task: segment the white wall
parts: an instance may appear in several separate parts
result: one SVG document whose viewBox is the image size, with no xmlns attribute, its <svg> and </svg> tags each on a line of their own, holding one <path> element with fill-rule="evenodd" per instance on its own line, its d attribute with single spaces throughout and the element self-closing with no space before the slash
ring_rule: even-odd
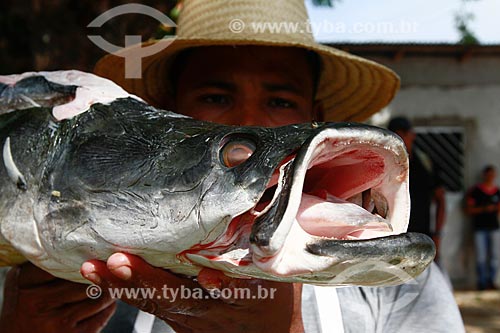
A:
<svg viewBox="0 0 500 333">
<path fill-rule="evenodd" d="M 478 180 L 479 173 L 485 164 L 494 164 L 500 171 L 500 57 L 472 57 L 464 62 L 452 57 L 436 56 L 434 57 L 406 57 L 397 62 L 381 58 L 373 59 L 394 69 L 402 78 L 402 88 L 389 107 L 390 115 L 404 115 L 415 121 L 428 125 L 453 126 L 463 126 L 466 130 L 465 182 L 467 188 Z M 469 220 L 462 213 L 460 200 L 464 193 L 448 193 L 447 224 L 443 241 L 442 262 L 448 270 L 451 278 L 458 287 L 474 287 L 475 276 L 474 259 Z"/>
</svg>

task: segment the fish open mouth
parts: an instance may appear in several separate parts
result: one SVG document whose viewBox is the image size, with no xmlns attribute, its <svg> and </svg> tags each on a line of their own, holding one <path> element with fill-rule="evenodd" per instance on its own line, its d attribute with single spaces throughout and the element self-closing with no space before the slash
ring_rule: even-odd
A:
<svg viewBox="0 0 500 333">
<path fill-rule="evenodd" d="M 290 276 L 297 282 L 344 285 L 349 284 L 374 285 L 400 283 L 417 275 L 433 260 L 434 248 L 432 241 L 426 236 L 418 234 L 405 234 L 409 220 L 410 202 L 408 187 L 408 160 L 405 148 L 400 139 L 386 131 L 358 125 L 335 128 L 325 128 L 307 142 L 293 155 L 286 158 L 276 170 L 259 202 L 252 210 L 233 219 L 226 233 L 214 242 L 189 251 L 188 258 L 200 262 L 200 256 L 204 257 L 203 264 L 219 268 L 222 263 L 225 270 L 233 271 L 230 266 L 253 266 L 279 280 L 289 281 Z M 371 273 L 365 267 L 346 277 L 342 272 L 357 265 L 366 265 L 367 261 L 378 263 Z M 262 277 L 250 268 L 248 275 Z"/>
</svg>

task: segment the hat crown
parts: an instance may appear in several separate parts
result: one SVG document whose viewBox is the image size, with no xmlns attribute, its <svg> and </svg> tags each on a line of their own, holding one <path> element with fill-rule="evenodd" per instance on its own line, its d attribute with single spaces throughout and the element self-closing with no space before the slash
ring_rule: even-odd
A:
<svg viewBox="0 0 500 333">
<path fill-rule="evenodd" d="M 257 38 L 261 40 L 278 41 L 285 37 L 289 41 L 314 41 L 304 0 L 184 0 L 182 9 L 178 19 L 177 36 L 182 38 L 239 39 L 243 40 Z"/>
<path fill-rule="evenodd" d="M 167 107 L 172 105 L 165 100 L 172 91 L 169 73 L 172 63 L 183 50 L 196 47 L 240 45 L 252 45 L 270 47 L 295 47 L 315 52 L 320 57 L 321 69 L 315 98 L 322 104 L 326 121 L 357 121 L 364 120 L 388 104 L 399 87 L 399 80 L 395 73 L 380 65 L 315 42 L 311 32 L 304 0 L 183 0 L 183 8 L 179 16 L 176 36 L 164 38 L 156 43 L 164 49 L 144 58 L 144 48 L 142 44 L 126 48 L 115 55 L 109 55 L 99 61 L 95 68 L 95 72 L 118 83 L 127 90 L 158 106 Z M 139 57 L 142 61 L 142 79 L 126 79 L 126 67 L 125 59 Z M 236 20 L 237 25 L 231 25 Z M 152 43 L 147 42 L 147 48 Z"/>
</svg>

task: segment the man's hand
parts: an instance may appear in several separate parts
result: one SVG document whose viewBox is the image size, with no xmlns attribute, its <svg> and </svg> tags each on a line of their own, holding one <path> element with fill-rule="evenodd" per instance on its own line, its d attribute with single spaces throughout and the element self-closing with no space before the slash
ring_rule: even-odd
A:
<svg viewBox="0 0 500 333">
<path fill-rule="evenodd" d="M 59 279 L 29 263 L 14 267 L 8 272 L 5 283 L 4 301 L 0 318 L 0 332 L 32 333 L 30 332 L 45 333 L 61 332 L 70 333 L 88 333 L 99 332 L 105 325 L 114 312 L 116 306 L 114 301 L 108 296 L 104 296 L 97 300 L 89 299 L 86 294 L 87 285 L 75 283 Z"/>
<path fill-rule="evenodd" d="M 300 314 L 300 290 L 294 291 L 294 285 L 253 279 L 232 279 L 217 271 L 205 269 L 200 272 L 197 283 L 190 279 L 179 277 L 162 269 L 153 267 L 138 257 L 129 254 L 115 253 L 105 263 L 97 260 L 88 261 L 82 265 L 81 273 L 86 278 L 104 289 L 111 288 L 133 288 L 154 291 L 154 296 L 150 297 L 127 298 L 123 293 L 122 300 L 164 320 L 179 333 L 209 332 L 303 332 L 300 315 L 293 318 L 293 313 Z M 250 297 L 235 297 L 235 288 L 248 288 Z M 269 291 L 268 297 L 258 297 L 258 289 Z M 219 290 L 222 297 L 210 297 L 208 290 L 213 293 Z M 183 298 L 181 289 L 185 289 Z M 188 293 L 192 297 L 185 297 Z M 172 296 L 177 292 L 177 297 Z"/>
</svg>

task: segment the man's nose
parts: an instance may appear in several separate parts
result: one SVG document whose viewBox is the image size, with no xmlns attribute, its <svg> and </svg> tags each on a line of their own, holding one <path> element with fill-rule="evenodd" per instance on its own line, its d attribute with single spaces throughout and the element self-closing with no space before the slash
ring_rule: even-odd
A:
<svg viewBox="0 0 500 333">
<path fill-rule="evenodd" d="M 236 106 L 239 110 L 235 110 L 234 114 L 236 117 L 235 121 L 240 125 L 247 126 L 266 126 L 268 123 L 268 117 L 267 113 L 257 101 L 253 100 L 247 100 L 238 106 Z"/>
</svg>

